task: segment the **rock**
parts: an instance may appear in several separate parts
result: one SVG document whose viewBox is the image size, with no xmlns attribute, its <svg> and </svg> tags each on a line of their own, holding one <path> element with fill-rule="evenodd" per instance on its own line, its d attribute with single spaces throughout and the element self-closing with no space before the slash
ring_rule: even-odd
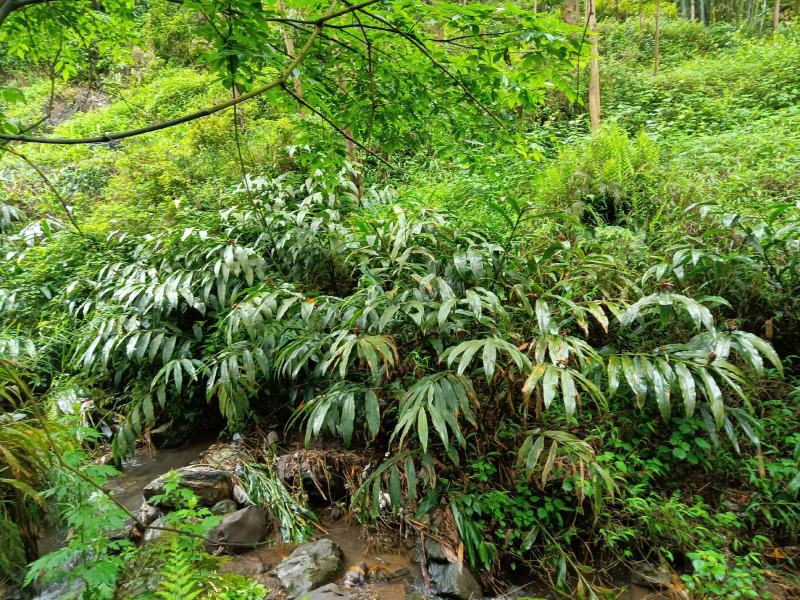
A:
<svg viewBox="0 0 800 600">
<path fill-rule="evenodd" d="M 220 570 L 221 573 L 232 573 L 255 579 L 260 575 L 267 571 L 261 559 L 255 551 L 247 554 L 233 557 L 221 565 Z"/>
<path fill-rule="evenodd" d="M 137 516 L 139 521 L 145 526 L 151 525 L 155 521 L 162 515 L 161 511 L 157 508 L 148 504 L 147 502 L 144 502 L 140 508 Z"/>
<path fill-rule="evenodd" d="M 202 462 L 215 469 L 231 472 L 234 472 L 238 466 L 254 461 L 244 447 L 237 443 L 231 444 L 215 444 L 203 453 Z"/>
<path fill-rule="evenodd" d="M 76 578 L 72 580 L 62 580 L 43 589 L 34 595 L 32 600 L 62 600 L 66 598 L 80 598 L 86 589 L 86 583 L 80 579 Z"/>
<path fill-rule="evenodd" d="M 264 598 L 264 600 L 288 600 L 282 588 L 278 579 L 266 573 L 256 577 L 255 580 L 267 589 L 267 593 Z"/>
<path fill-rule="evenodd" d="M 656 590 L 669 589 L 672 582 L 672 577 L 669 571 L 661 567 L 645 561 L 640 561 L 633 564 L 631 571 L 631 582 L 637 585 Z"/>
<path fill-rule="evenodd" d="M 126 518 L 122 527 L 106 531 L 105 536 L 111 541 L 118 541 L 130 539 L 133 535 L 135 523 L 134 519 L 130 518 Z"/>
<path fill-rule="evenodd" d="M 264 540 L 267 528 L 267 514 L 265 510 L 255 506 L 249 506 L 224 516 L 221 522 L 209 532 L 208 537 L 220 545 L 226 545 L 233 544 L 232 549 L 243 549 L 254 546 Z"/>
<path fill-rule="evenodd" d="M 450 562 L 447 557 L 442 544 L 428 537 L 424 542 L 425 556 L 429 562 L 448 563 Z"/>
<path fill-rule="evenodd" d="M 189 489 L 198 496 L 202 505 L 210 507 L 218 502 L 231 496 L 233 486 L 230 475 L 224 471 L 217 470 L 207 466 L 199 465 L 181 468 L 177 470 L 180 486 Z M 143 488 L 143 496 L 147 500 L 157 495 L 163 494 L 166 480 L 163 474 Z"/>
<path fill-rule="evenodd" d="M 367 568 L 366 563 L 362 562 L 357 565 L 353 565 L 348 568 L 343 579 L 343 586 L 350 588 L 363 586 L 367 581 Z"/>
<path fill-rule="evenodd" d="M 428 563 L 428 572 L 431 583 L 431 590 L 434 594 L 449 598 L 454 598 L 460 600 L 477 600 L 482 597 L 483 591 L 481 586 L 465 564 L 460 567 L 455 563 L 432 563 Z"/>
<path fill-rule="evenodd" d="M 221 500 L 212 506 L 210 510 L 213 514 L 218 515 L 226 515 L 234 512 L 238 509 L 238 505 L 236 501 L 232 499 L 225 499 Z"/>
<path fill-rule="evenodd" d="M 307 594 L 301 596 L 302 600 L 341 600 L 350 598 L 350 595 L 342 591 L 334 582 L 316 589 Z"/>
<path fill-rule="evenodd" d="M 322 539 L 315 542 L 301 546 L 296 549 L 274 569 L 273 573 L 280 579 L 282 586 L 291 598 L 296 598 L 317 588 L 333 581 L 341 569 L 344 561 L 344 554 L 341 547 L 327 539 Z"/>
<path fill-rule="evenodd" d="M 157 540 L 163 536 L 166 532 L 162 530 L 158 529 L 153 529 L 149 528 L 145 530 L 143 538 L 144 543 L 151 542 Z M 167 526 L 163 516 L 153 521 L 150 525 L 157 527 Z"/>
<path fill-rule="evenodd" d="M 113 454 L 109 451 L 93 461 L 93 464 L 100 465 L 108 465 L 113 463 Z"/>
</svg>

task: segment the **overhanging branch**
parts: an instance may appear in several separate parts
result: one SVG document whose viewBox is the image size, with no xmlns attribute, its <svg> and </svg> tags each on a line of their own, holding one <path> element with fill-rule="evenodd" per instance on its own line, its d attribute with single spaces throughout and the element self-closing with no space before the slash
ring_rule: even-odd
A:
<svg viewBox="0 0 800 600">
<path fill-rule="evenodd" d="M 0 139 L 8 141 L 62 145 L 70 145 L 87 144 L 108 142 L 137 136 L 165 129 L 211 115 L 253 98 L 275 88 L 283 86 L 289 78 L 296 67 L 301 63 L 312 47 L 321 30 L 321 26 L 317 25 L 305 44 L 281 74 L 278 78 L 263 86 L 229 100 L 195 112 L 173 119 L 134 129 L 91 137 L 79 138 L 65 138 L 39 137 L 22 135 L 0 134 Z"/>
<path fill-rule="evenodd" d="M 353 136 L 337 125 L 328 117 L 318 109 L 296 94 L 284 84 L 281 87 L 288 95 L 295 99 L 297 103 L 306 108 L 318 116 L 326 123 L 338 132 L 347 140 L 360 148 L 394 171 L 394 167 L 385 159 L 354 138 Z"/>
</svg>

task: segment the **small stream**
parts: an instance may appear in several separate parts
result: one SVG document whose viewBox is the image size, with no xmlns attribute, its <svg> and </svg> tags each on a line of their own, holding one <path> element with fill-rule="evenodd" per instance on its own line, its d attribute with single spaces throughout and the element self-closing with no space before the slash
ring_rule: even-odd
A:
<svg viewBox="0 0 800 600">
<path fill-rule="evenodd" d="M 199 459 L 202 453 L 210 446 L 210 441 L 193 443 L 177 449 L 153 449 L 152 451 L 142 448 L 137 449 L 134 456 L 124 461 L 121 475 L 112 479 L 107 487 L 116 498 L 131 512 L 138 511 L 143 501 L 142 488 L 160 475 L 174 469 L 189 465 Z M 44 535 L 40 538 L 38 545 L 40 556 L 66 545 L 68 531 L 63 528 L 52 528 L 45 531 Z"/>
<path fill-rule="evenodd" d="M 324 509 L 320 522 L 320 536 L 329 538 L 343 549 L 346 567 L 364 563 L 378 568 L 389 575 L 385 581 L 378 581 L 352 591 L 350 596 L 356 600 L 404 600 L 409 597 L 408 590 L 417 590 L 416 597 L 421 597 L 421 576 L 419 567 L 414 561 L 413 544 L 405 544 L 397 536 L 392 540 L 381 544 L 365 538 L 363 528 L 345 518 L 332 519 Z M 137 449 L 135 455 L 123 463 L 122 474 L 109 482 L 108 489 L 129 511 L 136 512 L 143 503 L 142 489 L 155 478 L 169 471 L 195 463 L 212 442 L 194 442 L 181 448 L 167 449 Z M 223 571 L 235 572 L 261 581 L 272 589 L 279 581 L 270 577 L 269 572 L 295 549 L 297 544 L 279 544 L 269 547 L 263 547 L 233 556 L 222 567 Z M 618 600 L 668 600 L 669 596 L 652 591 L 634 584 L 620 587 Z M 66 543 L 66 530 L 49 530 L 40 540 L 39 547 L 42 554 L 55 550 Z M 53 586 L 36 596 L 35 600 L 58 600 L 64 592 L 63 586 Z M 552 597 L 545 591 L 528 589 L 524 595 L 540 598 Z M 267 598 L 283 598 L 282 593 L 269 594 Z"/>
</svg>

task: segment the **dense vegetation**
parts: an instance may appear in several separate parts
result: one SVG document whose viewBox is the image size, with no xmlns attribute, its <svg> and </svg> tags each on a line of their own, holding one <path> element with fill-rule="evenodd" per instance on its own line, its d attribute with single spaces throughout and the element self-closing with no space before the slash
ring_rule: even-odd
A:
<svg viewBox="0 0 800 600">
<path fill-rule="evenodd" d="M 0 250 L 0 535 L 0 578 L 31 583 L 72 563 L 71 577 L 87 582 L 86 597 L 263 597 L 264 590 L 250 580 L 216 573 L 218 559 L 203 553 L 201 539 L 215 519 L 175 485 L 175 523 L 193 533 L 146 547 L 106 536 L 129 516 L 98 488 L 117 471 L 91 462 L 111 442 L 117 464 L 141 443 L 178 444 L 214 427 L 223 436 L 250 431 L 263 419 L 284 423 L 307 444 L 339 444 L 365 452 L 374 466 L 350 497 L 350 509 L 367 525 L 394 529 L 401 522 L 448 537 L 490 587 L 535 577 L 564 597 L 603 597 L 629 565 L 645 560 L 673 572 L 672 589 L 695 598 L 766 598 L 797 585 L 794 557 L 800 525 L 800 386 L 796 350 L 800 327 L 800 29 L 791 19 L 800 7 L 783 6 L 777 32 L 761 5 L 701 3 L 704 23 L 690 18 L 688 5 L 598 5 L 603 124 L 592 132 L 584 105 L 591 60 L 583 26 L 562 22 L 562 7 L 393 1 L 331 6 L 313 2 L 37 2 L 6 14 L 0 0 Z M 266 467 L 255 467 L 249 484 L 282 499 L 284 538 L 305 539 L 309 515 Z M 44 521 L 65 523 L 76 532 L 65 547 L 39 558 L 36 539 Z M 227 102 L 228 107 L 141 135 L 116 135 Z M 146 568 L 160 571 L 161 587 L 133 593 L 128 585 Z M 54 146 L 39 137 L 93 142 Z M 658 27 L 660 69 L 652 74 Z"/>
</svg>

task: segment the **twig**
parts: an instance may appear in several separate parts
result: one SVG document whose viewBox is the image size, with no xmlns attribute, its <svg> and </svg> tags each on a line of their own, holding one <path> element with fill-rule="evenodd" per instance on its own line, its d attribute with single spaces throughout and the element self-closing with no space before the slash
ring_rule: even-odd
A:
<svg viewBox="0 0 800 600">
<path fill-rule="evenodd" d="M 19 142 L 70 145 L 101 143 L 128 138 L 161 130 L 214 114 L 262 94 L 277 87 L 282 87 L 296 68 L 309 52 L 320 32 L 322 25 L 317 25 L 303 47 L 277 78 L 265 85 L 226 101 L 177 118 L 139 128 L 87 138 L 65 138 L 33 137 L 22 135 L 0 134 L 0 139 Z"/>
<path fill-rule="evenodd" d="M 29 165 L 38 175 L 58 200 L 72 225 L 81 237 L 85 237 L 64 198 L 55 186 L 37 164 L 30 159 L 25 155 L 9 147 L 0 147 L 0 150 L 3 150 L 21 159 Z"/>
<path fill-rule="evenodd" d="M 285 92 L 296 100 L 300 104 L 308 109 L 319 117 L 343 136 L 347 140 L 351 142 L 381 162 L 394 171 L 395 167 L 382 157 L 357 140 L 350 134 L 337 125 L 328 117 L 318 109 L 300 97 L 287 87 L 285 83 L 280 86 Z"/>
<path fill-rule="evenodd" d="M 395 33 L 410 41 L 432 64 L 440 70 L 460 88 L 461 88 L 471 101 L 501 126 L 506 129 L 506 124 L 480 100 L 475 95 L 465 84 L 446 67 L 433 57 L 423 42 L 414 36 L 400 29 L 385 19 L 363 9 L 363 13 L 384 24 L 388 27 Z"/>
</svg>

